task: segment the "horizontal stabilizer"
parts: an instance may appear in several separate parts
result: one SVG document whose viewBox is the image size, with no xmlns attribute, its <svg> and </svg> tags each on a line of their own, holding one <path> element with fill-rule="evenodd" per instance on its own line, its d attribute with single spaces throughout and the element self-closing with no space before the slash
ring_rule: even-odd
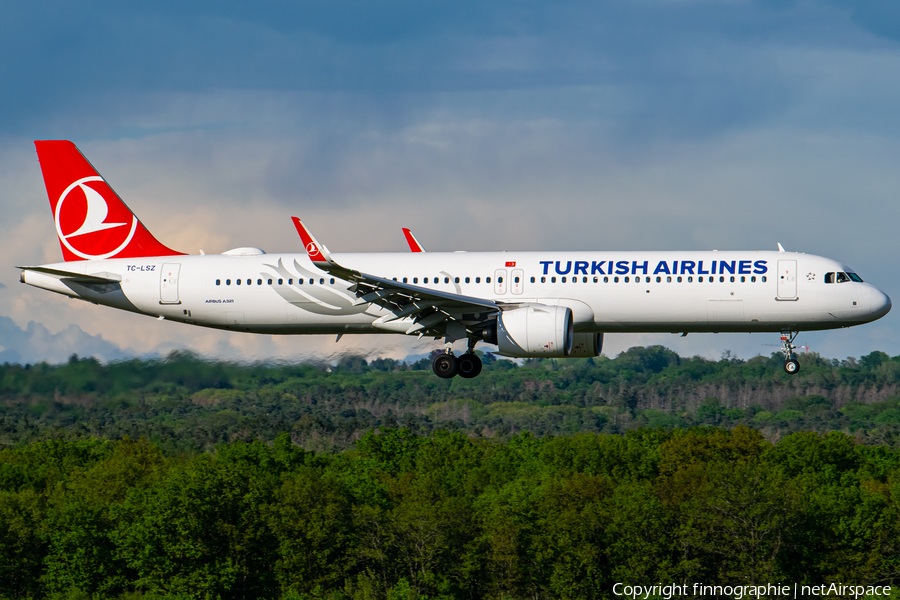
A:
<svg viewBox="0 0 900 600">
<path fill-rule="evenodd" d="M 34 266 L 17 266 L 16 268 L 29 271 L 37 272 L 86 283 L 100 284 L 119 283 L 122 279 L 120 275 L 109 273 L 85 274 L 44 267 Z"/>
</svg>

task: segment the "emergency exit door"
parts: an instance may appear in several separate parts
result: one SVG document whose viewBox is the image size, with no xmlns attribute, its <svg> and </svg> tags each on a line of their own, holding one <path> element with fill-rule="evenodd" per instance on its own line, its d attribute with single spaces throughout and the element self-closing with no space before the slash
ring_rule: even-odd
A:
<svg viewBox="0 0 900 600">
<path fill-rule="evenodd" d="M 778 267 L 777 294 L 779 299 L 788 299 L 792 300 L 797 298 L 797 278 L 796 274 L 797 268 L 797 260 L 778 260 Z"/>
<path fill-rule="evenodd" d="M 179 282 L 180 264 L 176 263 L 170 263 L 168 264 L 163 264 L 160 276 L 160 304 L 179 304 Z"/>
</svg>

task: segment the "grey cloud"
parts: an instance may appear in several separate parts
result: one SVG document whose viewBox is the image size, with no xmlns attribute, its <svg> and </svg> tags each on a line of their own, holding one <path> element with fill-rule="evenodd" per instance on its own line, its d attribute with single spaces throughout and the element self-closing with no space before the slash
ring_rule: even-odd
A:
<svg viewBox="0 0 900 600">
<path fill-rule="evenodd" d="M 19 327 L 8 317 L 0 316 L 0 362 L 21 363 L 21 364 L 38 362 L 61 363 L 74 353 L 80 356 L 93 356 L 103 361 L 123 359 L 131 355 L 118 346 L 106 340 L 100 335 L 90 335 L 74 324 L 53 335 L 44 325 L 33 321 L 29 322 L 24 330 Z"/>
</svg>

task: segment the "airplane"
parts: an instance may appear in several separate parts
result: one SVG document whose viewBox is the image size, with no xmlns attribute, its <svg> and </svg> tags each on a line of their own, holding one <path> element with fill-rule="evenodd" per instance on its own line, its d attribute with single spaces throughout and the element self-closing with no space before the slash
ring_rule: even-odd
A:
<svg viewBox="0 0 900 600">
<path fill-rule="evenodd" d="M 259 248 L 240 247 L 215 255 L 188 255 L 171 249 L 155 239 L 70 140 L 35 141 L 64 262 L 19 268 L 22 283 L 105 306 L 172 321 L 230 331 L 271 334 L 397 334 L 444 339 L 444 350 L 433 359 L 433 371 L 442 378 L 476 378 L 483 366 L 474 349 L 480 341 L 497 347 L 499 355 L 516 358 L 598 357 L 606 333 L 780 332 L 786 374 L 800 372 L 793 342 L 799 332 L 843 328 L 875 321 L 891 311 L 891 299 L 844 264 L 824 257 L 784 251 L 738 251 L 426 252 L 408 230 L 403 230 L 413 253 L 331 253 L 296 216 L 292 218 L 305 252 L 268 254 Z M 454 355 L 452 343 L 466 339 L 467 351 Z"/>
</svg>

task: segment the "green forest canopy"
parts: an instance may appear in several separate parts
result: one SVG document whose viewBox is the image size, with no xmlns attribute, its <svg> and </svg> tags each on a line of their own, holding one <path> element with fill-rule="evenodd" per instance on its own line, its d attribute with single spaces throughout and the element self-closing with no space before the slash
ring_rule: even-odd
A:
<svg viewBox="0 0 900 600">
<path fill-rule="evenodd" d="M 791 377 L 782 372 L 780 354 L 741 361 L 726 355 L 721 361 L 681 357 L 662 346 L 632 348 L 613 359 L 530 360 L 521 365 L 485 355 L 485 373 L 476 380 L 434 378 L 427 359 L 410 365 L 392 360 L 347 357 L 337 365 L 245 364 L 206 361 L 187 353 L 173 353 L 163 360 L 132 360 L 106 364 L 74 357 L 65 365 L 1 365 L 0 370 L 0 447 L 49 439 L 148 437 L 168 454 L 208 450 L 220 442 L 261 440 L 270 442 L 282 431 L 306 449 L 334 452 L 349 447 L 367 431 L 381 427 L 406 427 L 422 436 L 440 429 L 502 440 L 524 430 L 539 435 L 568 435 L 580 432 L 622 433 L 640 427 L 736 426 L 740 423 L 759 430 L 772 442 L 794 431 L 845 431 L 865 443 L 896 447 L 900 440 L 900 358 L 877 351 L 859 359 L 827 360 L 814 353 L 800 355 L 801 374 Z"/>
<path fill-rule="evenodd" d="M 524 432 L 503 442 L 446 432 L 420 437 L 404 428 L 364 434 L 351 450 L 328 455 L 304 451 L 282 433 L 271 445 L 259 442 L 220 444 L 210 453 L 166 457 L 160 447 L 147 441 L 49 440 L 0 451 L 0 598 L 279 598 L 292 599 L 611 598 L 614 583 L 701 582 L 706 584 L 753 585 L 769 582 L 897 585 L 900 575 L 900 450 L 858 444 L 846 433 L 793 433 L 771 445 L 757 430 L 738 428 L 634 429 L 623 436 L 591 433 L 539 438 Z"/>
</svg>

